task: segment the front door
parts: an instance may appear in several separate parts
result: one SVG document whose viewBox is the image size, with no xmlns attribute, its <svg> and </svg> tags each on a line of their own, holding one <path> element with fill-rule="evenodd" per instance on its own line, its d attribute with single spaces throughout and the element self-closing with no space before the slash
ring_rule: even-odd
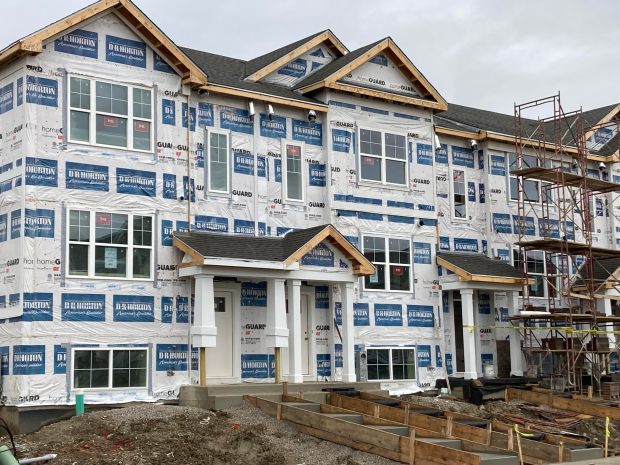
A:
<svg viewBox="0 0 620 465">
<path fill-rule="evenodd" d="M 300 310 L 301 330 L 301 335 L 302 339 L 301 346 L 301 357 L 302 361 L 301 370 L 303 375 L 306 376 L 310 375 L 310 369 L 311 365 L 310 360 L 311 353 L 310 346 L 312 338 L 311 322 L 309 320 L 310 315 L 308 310 L 309 306 L 309 296 L 306 294 L 301 294 Z M 284 348 L 281 350 L 282 366 L 281 370 L 282 374 L 286 376 L 290 373 L 289 366 L 289 348 Z M 288 300 L 287 299 L 287 314 L 290 307 Z M 292 330 L 289 327 L 289 332 Z"/>
<path fill-rule="evenodd" d="M 232 294 L 227 292 L 215 292 L 215 322 L 217 330 L 216 347 L 206 349 L 206 373 L 208 378 L 233 378 L 233 343 L 234 339 L 233 334 Z"/>
</svg>

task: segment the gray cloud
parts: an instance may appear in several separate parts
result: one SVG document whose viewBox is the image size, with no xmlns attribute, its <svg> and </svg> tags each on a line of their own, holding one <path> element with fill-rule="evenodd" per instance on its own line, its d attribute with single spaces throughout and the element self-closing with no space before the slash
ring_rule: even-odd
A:
<svg viewBox="0 0 620 465">
<path fill-rule="evenodd" d="M 524 0 L 513 2 L 491 0 L 447 1 L 426 0 L 356 1 L 316 0 L 310 3 L 281 0 L 202 2 L 189 1 L 137 0 L 138 6 L 178 44 L 225 55 L 248 59 L 329 27 L 351 50 L 390 35 L 448 101 L 512 114 L 513 103 L 561 92 L 566 111 L 582 106 L 586 109 L 620 102 L 620 89 L 616 80 L 620 70 L 617 46 L 617 21 L 620 16 L 620 2 L 613 0 L 586 2 L 575 0 Z M 4 47 L 15 40 L 86 5 L 85 1 L 3 0 L 3 27 L 0 31 L 0 46 Z"/>
</svg>

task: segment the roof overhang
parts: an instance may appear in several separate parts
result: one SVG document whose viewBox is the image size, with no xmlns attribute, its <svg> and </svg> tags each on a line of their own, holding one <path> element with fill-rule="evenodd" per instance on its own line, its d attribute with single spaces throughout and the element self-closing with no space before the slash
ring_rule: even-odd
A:
<svg viewBox="0 0 620 465">
<path fill-rule="evenodd" d="M 184 83 L 191 86 L 199 86 L 207 83 L 207 77 L 201 69 L 196 65 L 134 4 L 129 0 L 100 0 L 13 43 L 0 52 L 0 65 L 5 65 L 25 55 L 35 55 L 43 51 L 43 42 L 58 36 L 86 21 L 98 15 L 108 12 L 113 12 L 117 14 L 152 46 L 155 50 L 178 70 Z"/>
<path fill-rule="evenodd" d="M 432 110 L 445 111 L 449 107 L 446 101 L 394 42 L 390 38 L 386 38 L 366 52 L 322 80 L 313 84 L 297 89 L 304 94 L 322 88 L 329 88 L 355 94 L 359 94 L 390 101 L 394 101 L 432 109 Z M 379 53 L 384 53 L 397 64 L 399 70 L 413 82 L 417 90 L 422 94 L 423 98 L 417 98 L 343 83 L 338 81 L 352 71 Z"/>
<path fill-rule="evenodd" d="M 477 274 L 473 274 L 439 256 L 436 259 L 438 265 L 443 267 L 457 275 L 460 281 L 473 282 L 517 285 L 521 286 L 534 283 L 533 279 L 498 276 Z"/>
</svg>

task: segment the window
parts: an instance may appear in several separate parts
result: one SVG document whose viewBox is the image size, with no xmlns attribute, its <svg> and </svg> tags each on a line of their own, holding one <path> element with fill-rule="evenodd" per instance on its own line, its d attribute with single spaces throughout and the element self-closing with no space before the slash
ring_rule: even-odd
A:
<svg viewBox="0 0 620 465">
<path fill-rule="evenodd" d="M 411 243 L 409 239 L 389 238 L 370 236 L 364 236 L 363 241 L 364 253 L 365 257 L 373 263 L 376 269 L 375 274 L 364 278 L 365 289 L 370 290 L 403 291 L 411 291 Z"/>
<path fill-rule="evenodd" d="M 115 83 L 71 76 L 69 80 L 69 141 L 149 152 L 153 149 L 152 90 Z"/>
<path fill-rule="evenodd" d="M 452 173 L 453 183 L 453 218 L 458 219 L 467 219 L 467 184 L 465 178 L 465 171 L 453 169 Z"/>
<path fill-rule="evenodd" d="M 78 210 L 70 210 L 68 214 L 68 276 L 117 278 L 152 279 L 153 220 L 152 216 Z"/>
<path fill-rule="evenodd" d="M 368 380 L 414 380 L 416 367 L 415 360 L 415 349 L 409 348 L 381 348 L 377 349 L 367 349 L 367 358 Z"/>
<path fill-rule="evenodd" d="M 73 352 L 73 389 L 117 388 L 147 388 L 147 349 L 92 349 L 84 350 L 80 349 Z"/>
<path fill-rule="evenodd" d="M 228 145 L 229 139 L 228 134 L 211 131 L 207 133 L 208 141 L 208 155 L 207 184 L 209 192 L 225 193 L 229 193 L 229 181 L 230 167 L 229 158 L 230 154 Z"/>
<path fill-rule="evenodd" d="M 524 200 L 531 202 L 539 203 L 541 199 L 540 186 L 539 181 L 523 178 L 523 190 Z M 519 200 L 519 193 L 518 178 L 511 175 L 509 181 L 510 200 Z M 536 167 L 539 166 L 539 160 L 537 157 L 528 155 L 523 155 L 522 168 Z M 516 154 L 512 153 L 509 156 L 509 171 L 511 172 L 518 169 L 518 160 Z"/>
<path fill-rule="evenodd" d="M 360 180 L 366 181 L 380 182 L 386 184 L 390 184 L 407 186 L 407 160 L 406 137 L 402 135 L 385 132 L 366 129 L 360 129 L 359 133 L 360 173 Z"/>
<path fill-rule="evenodd" d="M 528 286 L 528 293 L 530 297 L 545 297 L 545 285 L 546 281 L 545 274 L 545 252 L 533 250 L 527 252 L 527 277 L 534 280 L 534 283 Z M 516 248 L 513 252 L 513 263 L 515 267 L 520 270 L 524 270 L 524 263 L 523 254 Z"/>
<path fill-rule="evenodd" d="M 284 148 L 283 152 L 284 160 L 284 180 L 285 189 L 284 196 L 285 200 L 300 202 L 304 201 L 303 162 L 303 147 L 300 143 L 283 142 Z"/>
</svg>

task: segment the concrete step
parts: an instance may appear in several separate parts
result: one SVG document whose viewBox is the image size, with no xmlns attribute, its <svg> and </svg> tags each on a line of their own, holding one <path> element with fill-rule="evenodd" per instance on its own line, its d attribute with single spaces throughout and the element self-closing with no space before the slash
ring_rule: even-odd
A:
<svg viewBox="0 0 620 465">
<path fill-rule="evenodd" d="M 353 423 L 359 424 L 363 424 L 363 419 L 362 415 L 356 414 L 324 414 L 324 415 L 329 417 L 346 421 Z"/>
<path fill-rule="evenodd" d="M 216 384 L 204 386 L 189 386 L 195 389 L 208 390 L 208 395 L 231 394 L 242 394 L 257 395 L 273 393 L 283 393 L 283 388 L 282 384 L 268 383 L 239 383 L 237 384 Z M 298 392 L 320 392 L 325 388 L 352 388 L 356 390 L 371 391 L 381 391 L 380 383 L 376 382 L 343 383 L 339 382 L 306 382 L 304 383 L 288 383 L 288 389 L 289 393 Z"/>
<path fill-rule="evenodd" d="M 518 465 L 519 463 L 518 458 L 515 456 L 487 453 L 477 453 L 480 457 L 480 465 Z"/>
<path fill-rule="evenodd" d="M 415 438 L 420 441 L 434 444 L 445 447 L 456 449 L 462 449 L 462 441 L 458 439 L 438 438 Z"/>
<path fill-rule="evenodd" d="M 603 451 L 600 447 L 584 448 L 578 448 L 569 447 L 567 450 L 569 459 L 571 462 L 585 460 L 590 460 L 603 458 Z M 616 459 L 620 464 L 620 461 L 617 457 Z"/>
<path fill-rule="evenodd" d="M 320 413 L 320 404 L 313 403 L 293 402 L 283 402 L 282 405 L 298 408 L 309 411 L 317 412 Z"/>
<path fill-rule="evenodd" d="M 329 393 L 325 392 L 303 392 L 303 399 L 306 400 L 319 403 L 327 403 L 327 400 Z M 294 396 L 299 396 L 299 392 L 290 392 L 289 390 L 289 395 Z"/>
<path fill-rule="evenodd" d="M 458 418 L 454 418 L 454 422 L 462 424 L 479 428 L 487 428 L 489 422 L 485 420 L 468 419 Z"/>
<path fill-rule="evenodd" d="M 365 425 L 367 426 L 379 430 L 402 436 L 409 437 L 409 428 L 405 426 L 389 425 Z"/>
<path fill-rule="evenodd" d="M 410 408 L 409 411 L 411 413 L 426 415 L 434 417 L 442 417 L 444 416 L 444 412 L 440 410 L 431 408 Z"/>
</svg>

